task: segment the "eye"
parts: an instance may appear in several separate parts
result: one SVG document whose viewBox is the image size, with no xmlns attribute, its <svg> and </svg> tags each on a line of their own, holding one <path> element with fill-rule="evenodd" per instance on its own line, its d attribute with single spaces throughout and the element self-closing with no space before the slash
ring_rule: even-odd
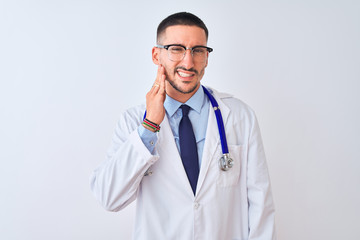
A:
<svg viewBox="0 0 360 240">
<path fill-rule="evenodd" d="M 206 49 L 202 47 L 197 47 L 193 49 L 193 53 L 196 54 L 204 54 L 206 51 Z"/>
<path fill-rule="evenodd" d="M 174 53 L 182 53 L 184 50 L 185 49 L 179 46 L 173 46 L 169 48 L 170 51 Z"/>
</svg>

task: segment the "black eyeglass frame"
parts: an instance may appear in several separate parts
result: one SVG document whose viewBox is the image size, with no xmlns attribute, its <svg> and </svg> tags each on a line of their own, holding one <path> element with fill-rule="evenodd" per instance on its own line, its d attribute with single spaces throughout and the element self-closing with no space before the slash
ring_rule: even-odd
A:
<svg viewBox="0 0 360 240">
<path fill-rule="evenodd" d="M 205 48 L 206 48 L 206 49 L 209 53 L 213 51 L 213 48 L 212 48 L 205 46 L 200 45 L 192 47 L 193 48 L 188 48 L 180 44 L 171 44 L 167 45 L 156 45 L 156 47 L 161 48 L 168 50 L 170 46 L 176 46 L 184 48 L 185 52 L 186 50 L 190 50 L 193 55 L 193 50 L 200 47 Z"/>
</svg>

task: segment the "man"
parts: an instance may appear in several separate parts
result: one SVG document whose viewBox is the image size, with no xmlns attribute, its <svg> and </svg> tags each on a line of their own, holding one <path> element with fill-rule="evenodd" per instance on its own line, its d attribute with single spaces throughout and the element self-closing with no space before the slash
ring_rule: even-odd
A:
<svg viewBox="0 0 360 240">
<path fill-rule="evenodd" d="M 146 108 L 142 106 L 132 108 L 123 113 L 116 127 L 112 143 L 106 161 L 94 171 L 91 181 L 92 191 L 101 204 L 109 211 L 119 211 L 137 198 L 137 209 L 134 239 L 191 239 L 218 240 L 237 239 L 266 240 L 275 239 L 274 220 L 274 210 L 267 167 L 259 129 L 254 113 L 247 105 L 230 95 L 218 92 L 209 88 L 204 89 L 200 83 L 208 63 L 208 57 L 212 49 L 207 46 L 208 31 L 204 23 L 195 15 L 183 12 L 171 15 L 160 23 L 157 33 L 157 45 L 152 50 L 152 58 L 158 69 L 157 76 L 153 86 L 146 96 Z M 219 166 L 219 160 L 222 156 L 222 147 L 218 129 L 217 121 L 218 107 L 221 111 L 230 157 L 234 160 L 229 162 L 224 171 Z M 209 97 L 215 98 L 219 106 L 213 109 Z M 206 90 L 211 93 L 207 97 Z"/>
</svg>

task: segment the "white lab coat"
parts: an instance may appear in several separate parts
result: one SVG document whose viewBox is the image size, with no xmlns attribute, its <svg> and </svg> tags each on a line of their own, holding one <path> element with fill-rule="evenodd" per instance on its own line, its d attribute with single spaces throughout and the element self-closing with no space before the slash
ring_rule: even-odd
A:
<svg viewBox="0 0 360 240">
<path fill-rule="evenodd" d="M 144 145 L 138 134 L 137 129 L 141 123 L 145 108 L 141 106 L 130 109 L 123 114 L 117 125 L 107 160 L 95 170 L 91 179 L 91 187 L 94 194 L 104 208 L 110 211 L 119 211 L 137 198 L 136 221 L 133 239 L 166 240 L 180 239 L 185 240 L 276 240 L 274 224 L 274 209 L 268 172 L 260 133 L 256 118 L 252 110 L 241 101 L 229 95 L 212 90 L 214 96 L 218 102 L 223 117 L 230 155 L 234 160 L 234 167 L 226 172 L 220 170 L 218 161 L 222 154 L 217 124 L 214 111 L 210 109 L 201 167 L 195 197 L 188 181 L 167 117 L 163 120 L 155 148 L 156 154 L 152 155 Z M 147 170 L 151 173 L 144 176 Z"/>
</svg>

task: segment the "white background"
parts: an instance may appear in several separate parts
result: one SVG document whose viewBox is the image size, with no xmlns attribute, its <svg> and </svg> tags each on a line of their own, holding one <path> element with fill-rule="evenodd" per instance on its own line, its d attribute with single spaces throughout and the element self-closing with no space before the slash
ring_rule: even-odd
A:
<svg viewBox="0 0 360 240">
<path fill-rule="evenodd" d="M 114 127 L 120 113 L 127 108 L 144 102 L 146 93 L 153 83 L 157 67 L 151 62 L 151 49 L 155 42 L 156 27 L 161 20 L 172 13 L 185 10 L 197 14 L 208 26 L 210 33 L 208 45 L 213 48 L 203 83 L 234 95 L 249 104 L 256 112 L 260 123 L 267 156 L 277 214 L 277 231 L 279 240 L 345 240 L 360 239 L 359 217 L 360 187 L 360 126 L 360 2 L 355 0 L 233 1 L 162 1 L 58 0 L 50 1 L 0 0 L 0 7 L 0 203 L 0 239 L 8 240 L 121 239 L 131 239 L 135 203 L 119 213 L 105 212 L 90 193 L 89 178 L 93 169 L 104 160 Z"/>
</svg>

